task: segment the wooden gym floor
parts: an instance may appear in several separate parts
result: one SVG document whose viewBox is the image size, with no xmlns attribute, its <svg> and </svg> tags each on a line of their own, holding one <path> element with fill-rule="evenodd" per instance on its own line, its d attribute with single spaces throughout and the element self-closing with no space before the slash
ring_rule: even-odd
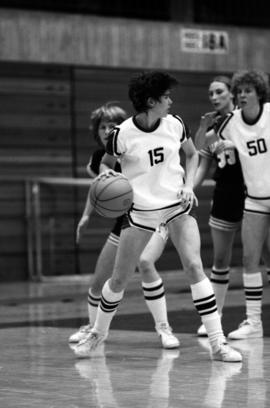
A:
<svg viewBox="0 0 270 408">
<path fill-rule="evenodd" d="M 88 276 L 77 276 L 45 279 L 42 283 L 2 283 L 0 289 L 0 333 L 1 337 L 0 390 L 0 408 L 7 408 L 155 408 L 191 408 L 195 407 L 224 408 L 268 408 L 270 399 L 270 288 L 264 274 L 264 295 L 263 318 L 265 338 L 230 342 L 243 354 L 243 363 L 232 363 L 212 362 L 209 357 L 208 339 L 197 339 L 196 333 L 199 323 L 199 319 L 194 309 L 186 279 L 183 272 L 170 271 L 161 273 L 165 284 L 170 323 L 181 342 L 180 350 L 163 350 L 154 329 L 154 325 L 143 300 L 139 276 L 135 274 L 112 325 L 112 331 L 105 345 L 101 347 L 93 359 L 77 360 L 68 344 L 68 336 L 82 324 L 86 322 L 86 295 L 90 281 Z M 231 285 L 227 298 L 223 322 L 225 333 L 235 328 L 244 319 L 244 298 L 241 286 L 241 270 L 233 269 L 231 275 Z"/>
</svg>

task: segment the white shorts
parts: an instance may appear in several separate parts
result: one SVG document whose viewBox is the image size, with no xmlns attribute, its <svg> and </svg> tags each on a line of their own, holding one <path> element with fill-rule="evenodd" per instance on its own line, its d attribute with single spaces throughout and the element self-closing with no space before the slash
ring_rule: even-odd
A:
<svg viewBox="0 0 270 408">
<path fill-rule="evenodd" d="M 181 205 L 180 203 L 176 203 L 176 204 L 169 207 L 158 210 L 140 210 L 133 208 L 129 211 L 128 216 L 129 221 L 130 225 L 142 229 L 150 231 L 154 231 L 162 224 L 166 225 L 173 220 L 178 217 L 189 213 L 191 209 L 189 204 L 186 206 Z"/>
<path fill-rule="evenodd" d="M 249 213 L 254 213 L 261 214 L 270 215 L 270 199 L 256 199 L 248 197 L 246 197 L 245 202 L 244 212 Z"/>
</svg>

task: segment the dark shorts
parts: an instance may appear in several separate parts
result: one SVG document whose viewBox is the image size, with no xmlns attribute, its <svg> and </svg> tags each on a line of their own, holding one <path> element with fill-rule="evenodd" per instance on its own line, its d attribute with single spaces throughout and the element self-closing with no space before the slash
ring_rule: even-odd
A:
<svg viewBox="0 0 270 408">
<path fill-rule="evenodd" d="M 120 235 L 125 218 L 128 223 L 127 216 L 124 214 L 116 219 L 115 223 L 111 231 L 111 234 L 114 234 L 115 236 L 120 237 Z"/>
<path fill-rule="evenodd" d="M 210 213 L 213 218 L 225 221 L 232 223 L 238 223 L 242 220 L 243 214 L 244 205 L 245 197 L 245 193 L 243 189 L 238 187 L 238 189 L 224 189 L 216 188 L 214 191 L 212 203 L 211 213 Z"/>
</svg>

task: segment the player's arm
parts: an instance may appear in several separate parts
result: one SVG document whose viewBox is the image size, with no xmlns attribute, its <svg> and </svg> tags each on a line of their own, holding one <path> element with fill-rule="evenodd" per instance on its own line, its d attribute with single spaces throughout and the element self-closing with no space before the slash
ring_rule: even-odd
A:
<svg viewBox="0 0 270 408">
<path fill-rule="evenodd" d="M 212 163 L 212 159 L 211 157 L 201 156 L 199 158 L 199 165 L 196 172 L 194 182 L 194 188 L 195 192 L 196 190 L 202 183 L 206 177 L 209 172 Z"/>
<path fill-rule="evenodd" d="M 107 153 L 106 152 L 101 161 L 99 169 L 100 173 L 109 172 L 111 172 L 110 171 L 115 173 L 114 170 L 117 161 L 117 157 L 115 157 Z"/>
<path fill-rule="evenodd" d="M 218 137 L 213 127 L 215 123 L 216 117 L 216 112 L 210 112 L 201 116 L 199 128 L 197 130 L 195 134 L 194 143 L 197 149 L 199 150 L 208 146 L 218 140 Z"/>
<path fill-rule="evenodd" d="M 87 196 L 85 206 L 80 220 L 77 226 L 76 233 L 76 241 L 78 244 L 82 236 L 85 232 L 89 223 L 90 218 L 91 214 L 93 211 L 93 207 L 90 200 L 90 195 L 91 185 L 90 187 Z"/>
<path fill-rule="evenodd" d="M 179 192 L 179 196 L 183 202 L 188 201 L 192 204 L 195 199 L 195 204 L 197 204 L 197 199 L 194 194 L 193 190 L 194 186 L 194 180 L 195 176 L 198 166 L 198 153 L 195 148 L 195 147 L 191 138 L 189 138 L 182 144 L 182 148 L 185 154 L 186 160 L 186 166 L 185 183 Z"/>
</svg>

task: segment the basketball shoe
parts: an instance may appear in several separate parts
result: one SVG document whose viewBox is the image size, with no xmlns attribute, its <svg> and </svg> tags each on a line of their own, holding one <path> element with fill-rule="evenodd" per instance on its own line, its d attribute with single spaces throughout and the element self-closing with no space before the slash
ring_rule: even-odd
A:
<svg viewBox="0 0 270 408">
<path fill-rule="evenodd" d="M 261 321 L 255 322 L 251 321 L 249 319 L 245 320 L 240 324 L 238 329 L 229 333 L 228 336 L 229 339 L 236 340 L 251 338 L 262 338 L 263 336 L 263 330 L 262 323 Z"/>
<path fill-rule="evenodd" d="M 98 346 L 104 342 L 107 337 L 107 334 L 102 334 L 95 331 L 91 330 L 88 335 L 77 344 L 73 349 L 74 352 L 77 357 L 82 358 L 87 358 L 92 356 L 94 351 Z"/>
<path fill-rule="evenodd" d="M 178 348 L 180 345 L 180 343 L 178 339 L 174 336 L 172 332 L 172 328 L 166 323 L 158 323 L 155 328 L 160 338 L 162 345 L 164 349 L 171 349 Z"/>
<path fill-rule="evenodd" d="M 92 327 L 91 324 L 87 324 L 89 325 L 84 325 L 79 328 L 79 330 L 78 330 L 69 337 L 69 343 L 77 343 L 84 339 L 89 334 Z"/>
<path fill-rule="evenodd" d="M 242 356 L 239 352 L 232 348 L 224 341 L 223 341 L 219 343 L 212 349 L 212 359 L 217 361 L 230 362 L 241 362 L 242 360 Z"/>
</svg>

